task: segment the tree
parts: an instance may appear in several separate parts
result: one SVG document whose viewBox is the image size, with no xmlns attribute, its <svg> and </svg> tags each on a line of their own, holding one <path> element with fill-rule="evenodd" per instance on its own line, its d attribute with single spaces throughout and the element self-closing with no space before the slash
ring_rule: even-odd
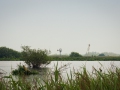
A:
<svg viewBox="0 0 120 90">
<path fill-rule="evenodd" d="M 5 47 L 0 47 L 0 58 L 20 58 L 21 57 L 21 53 L 12 49 Z"/>
<path fill-rule="evenodd" d="M 100 54 L 98 55 L 100 56 L 104 56 L 106 55 L 102 53 Z"/>
<path fill-rule="evenodd" d="M 32 64 L 33 68 L 39 68 L 42 64 L 46 64 L 46 65 L 50 63 L 50 59 L 48 55 L 48 51 L 47 50 L 43 50 L 37 49 L 39 50 L 34 49 L 30 49 L 30 47 L 28 46 L 22 46 L 23 51 L 22 52 L 22 59 L 26 62 L 24 63 L 28 64 L 30 67 Z"/>
<path fill-rule="evenodd" d="M 75 52 L 71 52 L 70 57 L 82 57 L 82 55 L 78 54 L 80 53 Z"/>
</svg>

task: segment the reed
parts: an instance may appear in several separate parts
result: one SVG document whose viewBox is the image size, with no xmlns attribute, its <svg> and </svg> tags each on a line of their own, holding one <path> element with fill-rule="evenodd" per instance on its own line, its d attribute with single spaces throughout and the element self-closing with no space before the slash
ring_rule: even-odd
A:
<svg viewBox="0 0 120 90">
<path fill-rule="evenodd" d="M 59 69 L 56 65 L 54 71 L 55 72 L 47 74 L 47 78 L 43 79 L 42 81 L 38 78 L 33 79 L 31 82 L 24 78 L 24 76 L 23 76 L 17 80 L 14 80 L 12 74 L 9 79 L 1 78 L 0 81 L 0 90 L 120 90 L 120 68 L 117 67 L 112 71 L 110 67 L 107 71 L 108 72 L 103 72 L 102 70 L 98 70 L 94 68 L 94 72 L 92 73 L 88 72 L 85 67 L 82 67 L 82 70 L 74 71 L 75 72 L 70 71 L 70 74 L 65 74 L 67 75 L 67 79 L 65 81 L 64 78 L 61 74 L 60 67 Z"/>
</svg>

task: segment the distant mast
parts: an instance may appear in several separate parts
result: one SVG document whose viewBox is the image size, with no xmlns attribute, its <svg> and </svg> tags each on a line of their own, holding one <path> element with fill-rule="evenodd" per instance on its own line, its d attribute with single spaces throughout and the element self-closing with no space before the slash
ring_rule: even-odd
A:
<svg viewBox="0 0 120 90">
<path fill-rule="evenodd" d="M 89 56 L 90 44 L 88 44 L 87 53 L 88 57 Z"/>
<path fill-rule="evenodd" d="M 51 50 L 49 49 L 48 53 L 51 54 Z"/>
</svg>

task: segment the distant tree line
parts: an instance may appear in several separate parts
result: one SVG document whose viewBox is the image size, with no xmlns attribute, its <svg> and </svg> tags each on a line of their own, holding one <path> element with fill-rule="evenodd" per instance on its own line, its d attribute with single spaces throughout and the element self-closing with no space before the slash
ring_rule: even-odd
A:
<svg viewBox="0 0 120 90">
<path fill-rule="evenodd" d="M 9 48 L 5 47 L 0 47 L 0 60 L 24 60 L 27 65 L 28 63 L 28 65 L 33 67 L 34 68 L 39 68 L 41 65 L 46 64 L 46 65 L 50 63 L 50 59 L 48 55 L 48 51 L 46 50 L 34 49 L 30 49 L 30 47 L 28 46 L 22 46 L 21 49 L 22 47 L 22 52 L 19 52 Z"/>
<path fill-rule="evenodd" d="M 104 55 L 106 54 L 102 53 L 97 56 L 83 56 L 80 54 L 76 52 L 72 52 L 68 55 L 48 55 L 48 51 L 44 50 L 36 49 L 31 49 L 27 46 L 23 46 L 22 48 L 22 52 L 19 52 L 15 50 L 5 47 L 0 47 L 0 60 L 24 60 L 28 65 L 31 64 L 32 64 L 33 67 L 37 67 L 42 66 L 40 65 L 45 63 L 46 64 L 50 63 L 48 62 L 51 61 L 62 61 L 60 60 L 65 61 L 63 60 L 68 61 L 76 61 L 74 60 L 82 61 L 86 61 L 84 60 L 91 61 L 97 60 L 104 61 L 108 61 L 113 60 L 113 61 L 117 60 L 115 61 L 120 61 L 120 56 L 106 56 Z M 37 61 L 37 65 L 36 63 Z"/>
<path fill-rule="evenodd" d="M 0 58 L 20 58 L 21 57 L 21 53 L 12 49 L 5 47 L 0 47 Z"/>
</svg>

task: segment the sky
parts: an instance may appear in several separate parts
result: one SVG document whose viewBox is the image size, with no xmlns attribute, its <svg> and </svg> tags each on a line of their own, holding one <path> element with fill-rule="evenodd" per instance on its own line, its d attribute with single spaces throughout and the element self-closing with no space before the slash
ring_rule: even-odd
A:
<svg viewBox="0 0 120 90">
<path fill-rule="evenodd" d="M 85 54 L 87 51 L 88 46 L 90 43 L 90 48 L 89 52 L 100 52 L 98 53 L 107 52 L 111 52 L 115 53 L 120 54 L 120 4 L 120 0 L 0 0 L 0 47 L 5 46 L 13 49 L 18 51 L 22 51 L 21 46 L 31 46 L 31 48 L 40 49 L 46 49 L 51 50 L 51 54 L 58 54 L 60 53 L 56 50 L 60 48 L 62 49 L 62 54 L 69 54 L 72 52 L 77 52 L 81 54 Z"/>
</svg>

